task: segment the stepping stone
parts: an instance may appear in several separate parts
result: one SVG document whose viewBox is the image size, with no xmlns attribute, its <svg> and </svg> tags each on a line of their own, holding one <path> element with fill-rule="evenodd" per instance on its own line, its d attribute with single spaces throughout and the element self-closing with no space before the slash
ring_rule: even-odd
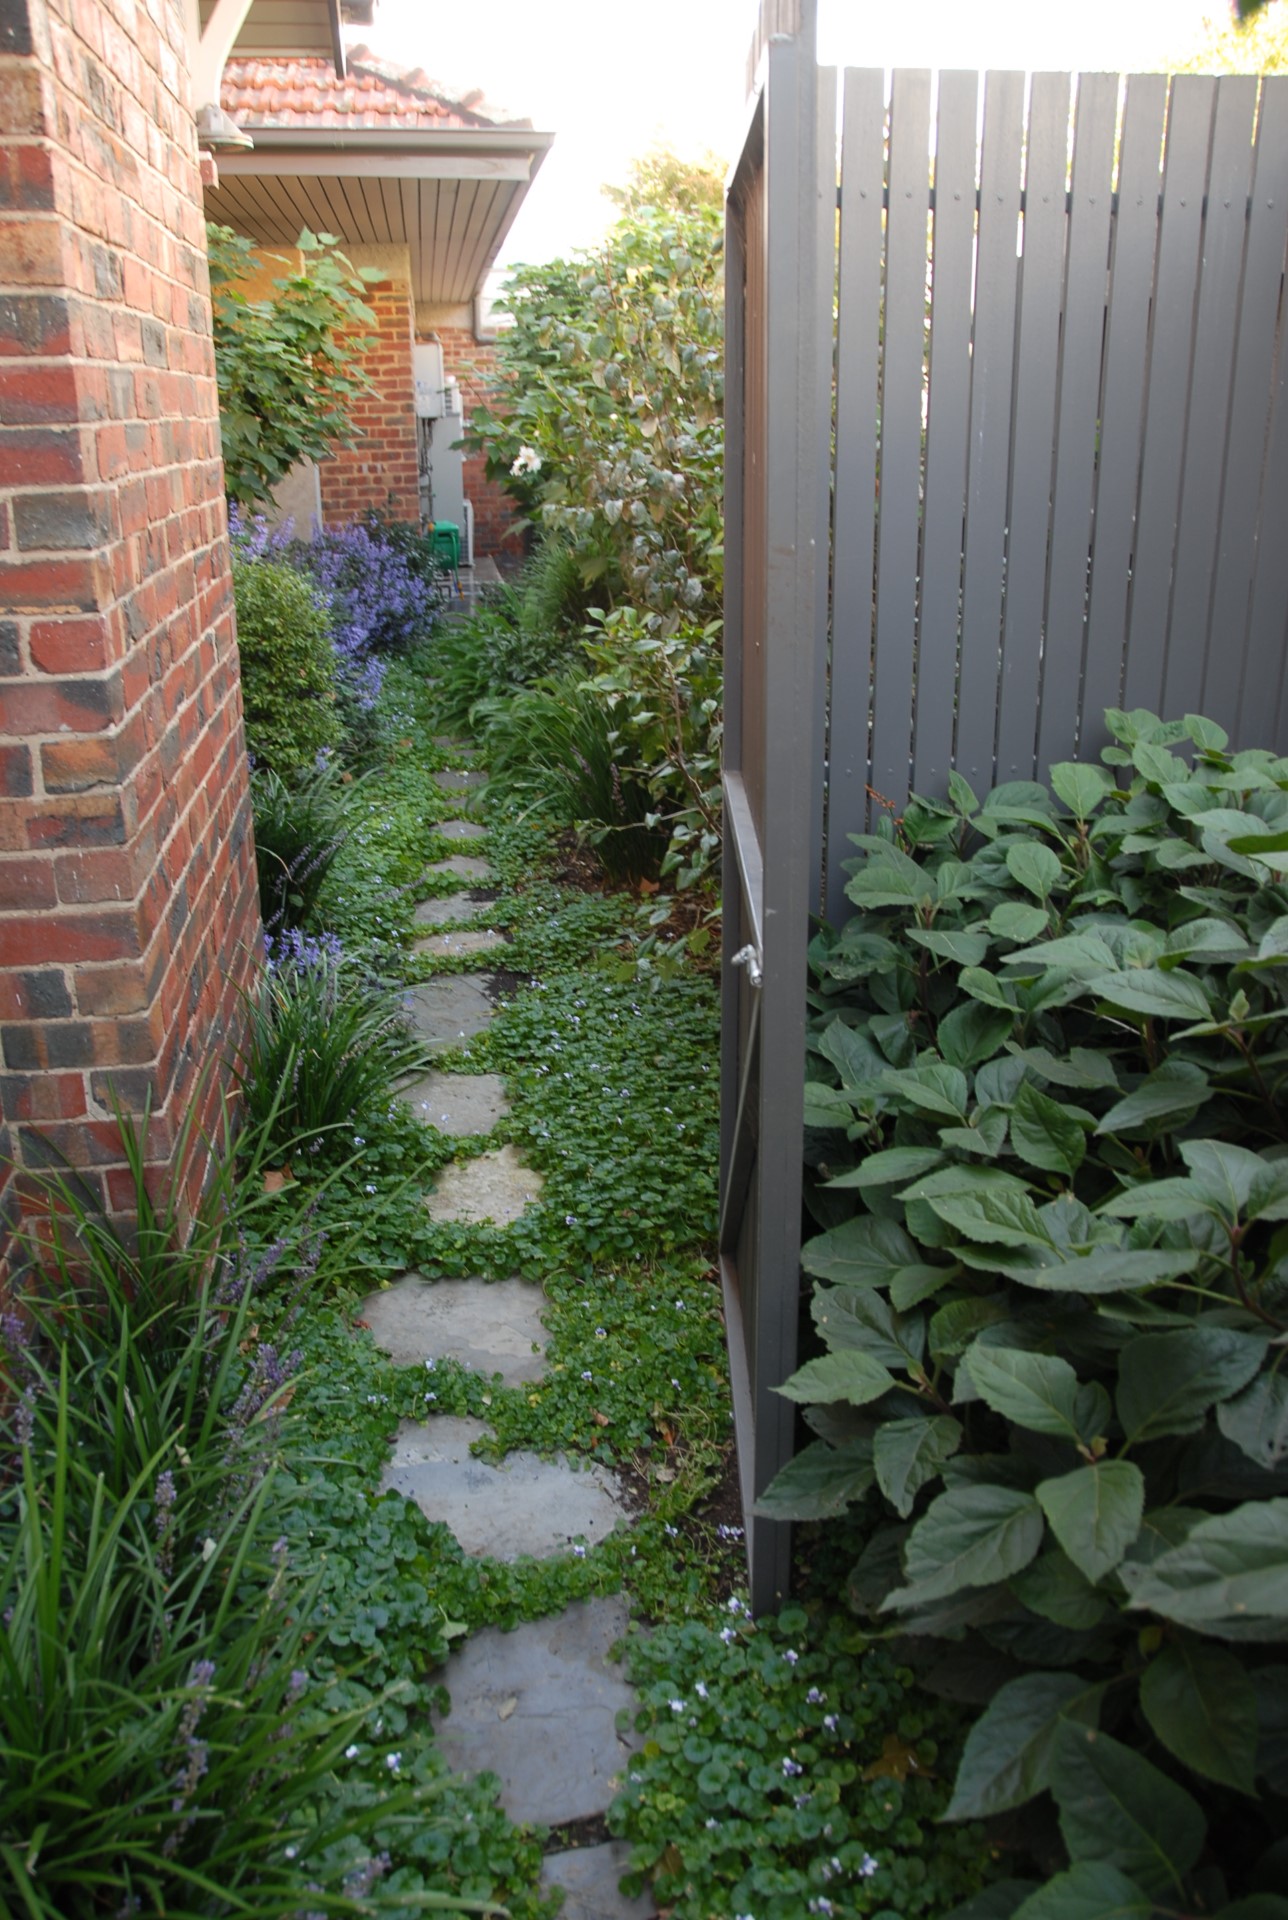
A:
<svg viewBox="0 0 1288 1920">
<path fill-rule="evenodd" d="M 403 996 L 416 1035 L 435 1052 L 454 1047 L 485 1029 L 494 1015 L 495 1007 L 478 975 L 459 975 L 433 981 L 406 989 Z"/>
<path fill-rule="evenodd" d="M 578 1535 L 591 1545 L 600 1542 L 626 1514 L 618 1501 L 616 1483 L 605 1469 L 594 1466 L 578 1471 L 561 1455 L 549 1460 L 527 1450 L 511 1451 L 498 1466 L 472 1456 L 469 1446 L 488 1431 L 483 1421 L 438 1414 L 423 1424 L 404 1420 L 397 1429 L 390 1459 L 381 1477 L 381 1490 L 393 1489 L 414 1500 L 428 1519 L 446 1524 L 467 1554 L 510 1562 L 524 1555 L 544 1557 L 567 1553 Z M 433 1392 L 431 1371 L 425 1370 L 426 1393 Z"/>
<path fill-rule="evenodd" d="M 634 1708 L 637 1700 L 618 1667 L 607 1658 L 609 1648 L 624 1635 L 630 1612 L 626 1602 L 618 1597 L 576 1602 L 555 1618 L 521 1625 L 508 1633 L 492 1627 L 472 1636 L 436 1676 L 449 1688 L 453 1707 L 450 1717 L 438 1724 L 437 1738 L 445 1759 L 454 1771 L 492 1771 L 501 1779 L 500 1802 L 512 1820 L 550 1826 L 604 1812 L 613 1798 L 613 1783 L 633 1751 L 633 1741 L 616 1733 L 616 1713 Z"/>
<path fill-rule="evenodd" d="M 559 1920 L 654 1920 L 657 1910 L 653 1897 L 647 1893 L 630 1900 L 618 1890 L 618 1882 L 628 1869 L 631 1850 L 628 1842 L 612 1841 L 595 1846 L 546 1855 L 541 1867 L 540 1886 L 544 1892 L 556 1887 L 564 1889 L 565 1897 L 559 1911 Z"/>
<path fill-rule="evenodd" d="M 464 760 L 473 757 L 475 749 L 468 743 L 450 735 L 444 734 L 432 736 L 432 744 L 444 752 L 455 753 Z"/>
<path fill-rule="evenodd" d="M 450 922 L 472 920 L 479 916 L 491 902 L 477 900 L 469 893 L 458 893 L 423 901 L 416 906 L 413 916 L 414 924 L 440 926 Z"/>
<path fill-rule="evenodd" d="M 463 855 L 455 855 L 432 866 L 429 871 L 449 874 L 459 879 L 469 881 L 487 881 L 492 875 L 491 865 L 486 860 L 475 856 Z"/>
<path fill-rule="evenodd" d="M 428 1281 L 412 1270 L 388 1288 L 370 1295 L 360 1310 L 377 1346 L 398 1366 L 422 1366 L 430 1358 L 451 1358 L 489 1378 L 499 1373 L 505 1385 L 512 1387 L 542 1378 L 548 1333 L 539 1315 L 545 1298 L 540 1288 L 517 1278 L 491 1283 L 475 1278 Z M 425 1390 L 433 1389 L 428 1376 Z"/>
<path fill-rule="evenodd" d="M 441 837 L 449 841 L 468 841 L 486 838 L 486 828 L 474 822 L 462 819 L 455 819 L 438 823 L 436 830 Z"/>
<path fill-rule="evenodd" d="M 476 1075 L 433 1072 L 400 1090 L 400 1096 L 412 1109 L 416 1117 L 452 1136 L 474 1136 L 488 1133 L 510 1111 L 502 1077 L 490 1074 Z"/>
<path fill-rule="evenodd" d="M 539 1199 L 543 1185 L 542 1175 L 525 1163 L 517 1147 L 507 1144 L 498 1150 L 478 1156 L 466 1162 L 448 1165 L 437 1175 L 435 1188 L 424 1197 L 429 1218 L 438 1223 L 481 1224 L 489 1222 L 500 1228 L 517 1222 L 529 1204 Z"/>
<path fill-rule="evenodd" d="M 441 770 L 432 776 L 439 786 L 450 791 L 467 791 L 481 788 L 486 785 L 488 776 L 483 770 Z"/>
<path fill-rule="evenodd" d="M 434 958 L 452 958 L 496 950 L 508 944 L 504 933 L 494 929 L 479 929 L 435 933 L 414 942 L 413 951 Z"/>
</svg>

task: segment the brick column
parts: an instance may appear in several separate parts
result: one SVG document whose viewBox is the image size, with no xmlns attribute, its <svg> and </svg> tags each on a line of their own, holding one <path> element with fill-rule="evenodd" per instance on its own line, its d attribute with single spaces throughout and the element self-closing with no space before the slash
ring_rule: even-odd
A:
<svg viewBox="0 0 1288 1920">
<path fill-rule="evenodd" d="M 0 1120 L 0 1153 L 19 1164 L 16 1180 L 0 1166 L 9 1212 L 45 1137 L 117 1208 L 128 1197 L 109 1101 L 153 1109 L 152 1158 L 166 1163 L 201 1069 L 214 1062 L 204 1101 L 208 1119 L 227 1076 L 221 1066 L 259 935 L 218 429 L 203 219 L 181 0 L 0 0 Z"/>
<path fill-rule="evenodd" d="M 352 448 L 340 450 L 319 465 L 324 523 L 330 526 L 346 523 L 373 509 L 407 523 L 419 519 L 419 499 L 413 365 L 413 305 L 409 279 L 393 277 L 370 285 L 363 296 L 375 315 L 375 343 L 361 364 L 375 387 L 350 409 L 351 420 L 362 436 Z M 365 249 L 349 248 L 347 252 L 357 265 L 363 263 Z"/>
</svg>

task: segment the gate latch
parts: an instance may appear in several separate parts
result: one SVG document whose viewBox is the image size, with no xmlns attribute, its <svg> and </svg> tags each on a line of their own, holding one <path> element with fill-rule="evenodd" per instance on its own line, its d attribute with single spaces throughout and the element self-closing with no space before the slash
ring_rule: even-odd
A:
<svg viewBox="0 0 1288 1920">
<path fill-rule="evenodd" d="M 763 969 L 759 952 L 754 944 L 748 943 L 730 958 L 731 967 L 746 967 L 750 984 L 753 989 L 759 989 L 763 980 Z"/>
</svg>

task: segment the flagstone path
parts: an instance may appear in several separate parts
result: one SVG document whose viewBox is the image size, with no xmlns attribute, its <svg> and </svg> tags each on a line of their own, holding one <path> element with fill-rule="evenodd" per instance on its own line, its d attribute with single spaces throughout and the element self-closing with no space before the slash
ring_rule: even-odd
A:
<svg viewBox="0 0 1288 1920">
<path fill-rule="evenodd" d="M 441 1677 L 453 1703 L 438 1732 L 445 1758 L 460 1772 L 497 1774 L 501 1804 L 513 1820 L 558 1828 L 604 1815 L 630 1750 L 617 1732 L 617 1715 L 633 1705 L 633 1693 L 609 1652 L 629 1625 L 627 1602 L 614 1598 L 578 1602 L 554 1618 L 476 1634 L 448 1659 Z M 472 1455 L 470 1446 L 488 1431 L 483 1422 L 428 1413 L 424 1422 L 401 1422 L 383 1480 L 452 1530 L 465 1552 L 501 1560 L 568 1553 L 595 1543 L 627 1518 L 613 1477 L 600 1468 L 515 1450 L 495 1465 Z M 362 1318 L 394 1364 L 423 1370 L 427 1408 L 432 1404 L 434 1363 L 448 1357 L 508 1386 L 543 1378 L 546 1336 L 540 1288 L 518 1279 L 490 1283 L 476 1277 L 430 1281 L 411 1271 L 363 1303 Z M 444 1166 L 424 1204 L 433 1220 L 511 1225 L 541 1195 L 541 1176 L 508 1144 Z M 551 1850 L 543 1864 L 542 1887 L 564 1889 L 562 1920 L 653 1920 L 652 1897 L 628 1899 L 617 1888 L 629 1854 L 623 1842 Z M 496 1012 L 495 979 L 484 972 L 440 976 L 406 991 L 408 1014 L 430 1053 L 447 1053 L 484 1031 Z M 499 1076 L 433 1071 L 405 1085 L 400 1094 L 420 1117 L 449 1137 L 463 1140 L 488 1134 L 509 1110 Z M 429 931 L 414 950 L 438 960 L 497 951 L 506 944 L 503 930 L 479 926 L 495 896 L 463 891 L 421 903 L 414 918 Z M 453 855 L 426 873 L 451 875 L 469 889 L 486 889 L 493 877 L 483 851 Z M 484 771 L 464 767 L 435 776 L 445 791 L 469 796 L 487 783 Z M 438 827 L 447 842 L 483 841 L 486 830 L 463 818 Z"/>
</svg>

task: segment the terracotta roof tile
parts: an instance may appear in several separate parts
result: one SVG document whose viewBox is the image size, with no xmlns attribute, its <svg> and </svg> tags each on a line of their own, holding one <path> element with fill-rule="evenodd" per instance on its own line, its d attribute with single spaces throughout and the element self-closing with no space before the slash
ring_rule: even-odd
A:
<svg viewBox="0 0 1288 1920">
<path fill-rule="evenodd" d="M 299 56 L 292 58 L 228 59 L 220 95 L 223 108 L 249 130 L 259 126 L 436 130 L 507 127 L 530 129 L 531 121 L 513 120 L 488 107 L 478 90 L 456 99 L 418 68 L 408 70 L 377 58 L 363 46 L 349 49 L 347 77 L 338 80 L 330 59 Z"/>
</svg>

